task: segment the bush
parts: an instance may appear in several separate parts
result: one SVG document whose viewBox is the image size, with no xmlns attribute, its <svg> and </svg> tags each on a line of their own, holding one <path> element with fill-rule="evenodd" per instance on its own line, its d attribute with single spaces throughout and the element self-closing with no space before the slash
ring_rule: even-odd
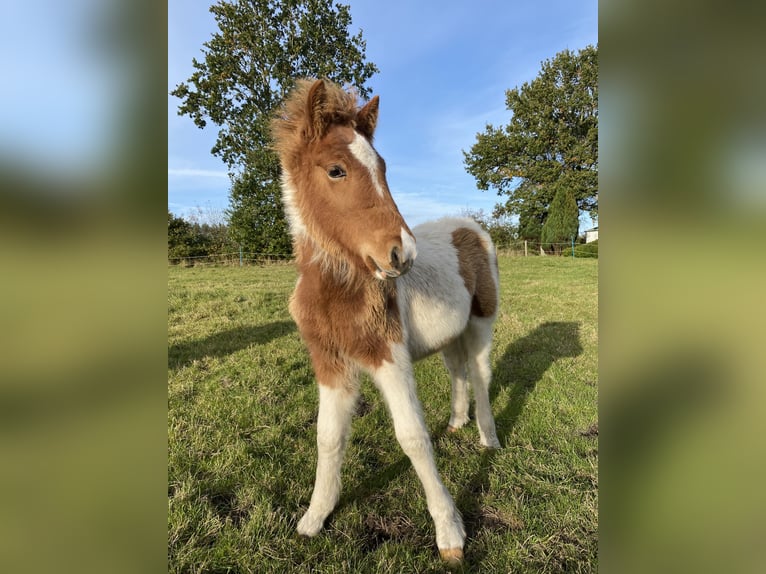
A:
<svg viewBox="0 0 766 574">
<path fill-rule="evenodd" d="M 588 258 L 598 258 L 598 240 L 585 244 L 576 244 L 574 250 L 575 257 Z"/>
<path fill-rule="evenodd" d="M 174 215 L 168 210 L 168 260 L 174 264 L 184 259 L 185 264 L 191 262 L 189 258 L 221 256 L 226 257 L 237 251 L 239 246 L 231 241 L 225 221 L 220 218 L 216 221 L 215 213 L 204 214 L 200 209 L 197 214 L 191 216 L 192 222 Z M 206 215 L 214 223 L 206 222 L 201 222 Z"/>
<path fill-rule="evenodd" d="M 186 258 L 207 255 L 209 250 L 210 240 L 207 236 L 201 235 L 192 224 L 179 217 L 175 216 L 168 210 L 168 258 L 171 262 Z"/>
</svg>

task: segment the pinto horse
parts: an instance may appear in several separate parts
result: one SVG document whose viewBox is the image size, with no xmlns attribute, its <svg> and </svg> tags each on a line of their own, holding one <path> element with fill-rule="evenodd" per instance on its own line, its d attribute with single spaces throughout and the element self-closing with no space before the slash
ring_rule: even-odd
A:
<svg viewBox="0 0 766 574">
<path fill-rule="evenodd" d="M 452 380 L 451 414 L 448 430 L 453 431 L 468 423 L 468 378 L 473 384 L 481 445 L 499 448 L 488 392 L 493 322 L 497 316 L 499 295 L 497 257 L 489 236 L 471 219 L 445 218 L 410 229 L 397 208 L 387 185 L 385 162 L 371 145 L 380 107 L 377 95 L 359 109 L 356 96 L 325 80 L 301 80 L 271 124 L 275 145 L 281 161 L 283 202 L 291 231 L 299 276 L 288 308 L 309 351 L 319 390 L 317 433 L 318 458 L 315 484 L 309 507 L 298 524 L 300 535 L 315 536 L 340 498 L 340 469 L 359 390 L 359 373 L 368 372 L 387 403 L 398 440 L 423 484 L 441 558 L 448 562 L 461 562 L 465 535 L 462 519 L 437 470 L 430 439 L 416 392 L 412 363 L 440 350 Z"/>
</svg>

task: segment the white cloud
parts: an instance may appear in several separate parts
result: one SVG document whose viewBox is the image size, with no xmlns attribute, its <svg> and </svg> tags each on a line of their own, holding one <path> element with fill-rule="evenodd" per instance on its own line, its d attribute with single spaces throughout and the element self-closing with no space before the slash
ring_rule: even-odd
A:
<svg viewBox="0 0 766 574">
<path fill-rule="evenodd" d="M 168 168 L 168 176 L 173 177 L 195 177 L 218 178 L 228 179 L 229 175 L 226 171 L 216 170 L 211 170 L 187 168 Z"/>
<path fill-rule="evenodd" d="M 443 194 L 443 200 L 434 199 L 434 195 L 392 190 L 392 194 L 402 215 L 409 225 L 413 226 L 423 222 L 446 216 L 456 216 L 466 209 L 491 211 L 494 198 L 478 197 L 451 198 Z"/>
</svg>

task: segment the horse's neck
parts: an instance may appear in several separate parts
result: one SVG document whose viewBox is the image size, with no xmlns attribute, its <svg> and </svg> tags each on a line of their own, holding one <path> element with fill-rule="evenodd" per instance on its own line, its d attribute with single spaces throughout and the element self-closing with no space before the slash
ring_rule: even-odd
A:
<svg viewBox="0 0 766 574">
<path fill-rule="evenodd" d="M 383 292 L 383 282 L 375 279 L 365 270 L 360 271 L 350 262 L 333 256 L 320 248 L 313 241 L 303 239 L 294 245 L 298 270 L 301 275 L 306 275 L 315 280 L 311 282 L 321 289 L 330 292 L 335 296 L 340 297 L 347 296 L 356 297 L 363 293 L 378 292 Z"/>
</svg>

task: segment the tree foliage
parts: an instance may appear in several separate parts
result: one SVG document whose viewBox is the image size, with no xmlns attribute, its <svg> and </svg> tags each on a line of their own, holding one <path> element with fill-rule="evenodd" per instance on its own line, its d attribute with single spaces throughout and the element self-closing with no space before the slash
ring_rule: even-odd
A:
<svg viewBox="0 0 766 574">
<path fill-rule="evenodd" d="M 498 249 L 508 248 L 517 237 L 518 229 L 513 224 L 507 215 L 495 213 L 488 214 L 482 209 L 465 209 L 460 212 L 460 216 L 473 218 L 476 222 L 480 224 L 484 230 L 488 232 L 493 242 Z"/>
<path fill-rule="evenodd" d="M 541 241 L 546 246 L 553 244 L 553 248 L 558 254 L 561 250 L 561 246 L 556 244 L 572 241 L 576 238 L 579 225 L 579 212 L 572 188 L 566 185 L 559 185 L 550 206 L 548 216 L 541 229 Z"/>
<path fill-rule="evenodd" d="M 181 218 L 175 216 L 168 210 L 168 259 L 176 259 L 200 256 L 208 254 L 209 243 L 206 237 L 196 232 L 192 224 Z"/>
<path fill-rule="evenodd" d="M 232 243 L 226 221 L 213 211 L 204 212 L 198 207 L 197 212 L 189 215 L 185 218 L 177 217 L 168 210 L 168 259 L 176 263 L 183 259 L 212 256 L 225 257 L 237 252 L 237 245 Z"/>
<path fill-rule="evenodd" d="M 228 222 L 224 213 L 218 210 L 211 208 L 203 209 L 198 207 L 186 216 L 186 220 L 191 224 L 192 231 L 195 235 L 200 236 L 207 246 L 207 255 L 219 255 L 230 254 L 238 252 L 238 242 L 234 241 L 229 232 Z"/>
<path fill-rule="evenodd" d="M 257 256 L 266 255 L 273 257 L 282 257 L 291 253 L 291 241 L 289 236 L 288 225 L 282 209 L 280 185 L 261 185 L 252 172 L 246 172 L 241 175 L 233 177 L 230 200 L 232 205 L 236 205 L 237 209 L 231 209 L 229 225 L 231 238 L 236 244 L 246 246 L 245 250 Z M 253 193 L 253 189 L 258 189 L 258 193 Z"/>
<path fill-rule="evenodd" d="M 506 107 L 513 114 L 508 125 L 497 128 L 489 124 L 483 133 L 477 134 L 477 142 L 464 155 L 466 170 L 476 178 L 478 188 L 485 190 L 495 188 L 498 194 L 508 196 L 504 204 L 498 204 L 497 211 L 519 216 L 520 237 L 539 240 L 557 190 L 564 188 L 571 190 L 579 210 L 587 211 L 596 220 L 598 212 L 598 47 L 589 46 L 576 53 L 566 50 L 544 62 L 538 77 L 519 88 L 506 91 Z"/>
<path fill-rule="evenodd" d="M 365 82 L 378 71 L 375 65 L 365 61 L 365 43 L 360 32 L 350 37 L 348 29 L 352 22 L 349 6 L 326 0 L 222 0 L 210 7 L 219 29 L 203 47 L 204 60 L 193 59 L 194 72 L 187 81 L 180 84 L 170 93 L 182 100 L 177 112 L 188 116 L 202 129 L 211 121 L 219 127 L 217 140 L 211 151 L 227 164 L 232 178 L 229 214 L 232 233 L 248 251 L 261 252 L 267 249 L 277 249 L 279 253 L 289 253 L 290 246 L 280 200 L 278 159 L 270 147 L 269 122 L 274 112 L 299 77 L 324 77 L 342 84 L 353 85 L 364 98 L 370 94 Z"/>
</svg>

